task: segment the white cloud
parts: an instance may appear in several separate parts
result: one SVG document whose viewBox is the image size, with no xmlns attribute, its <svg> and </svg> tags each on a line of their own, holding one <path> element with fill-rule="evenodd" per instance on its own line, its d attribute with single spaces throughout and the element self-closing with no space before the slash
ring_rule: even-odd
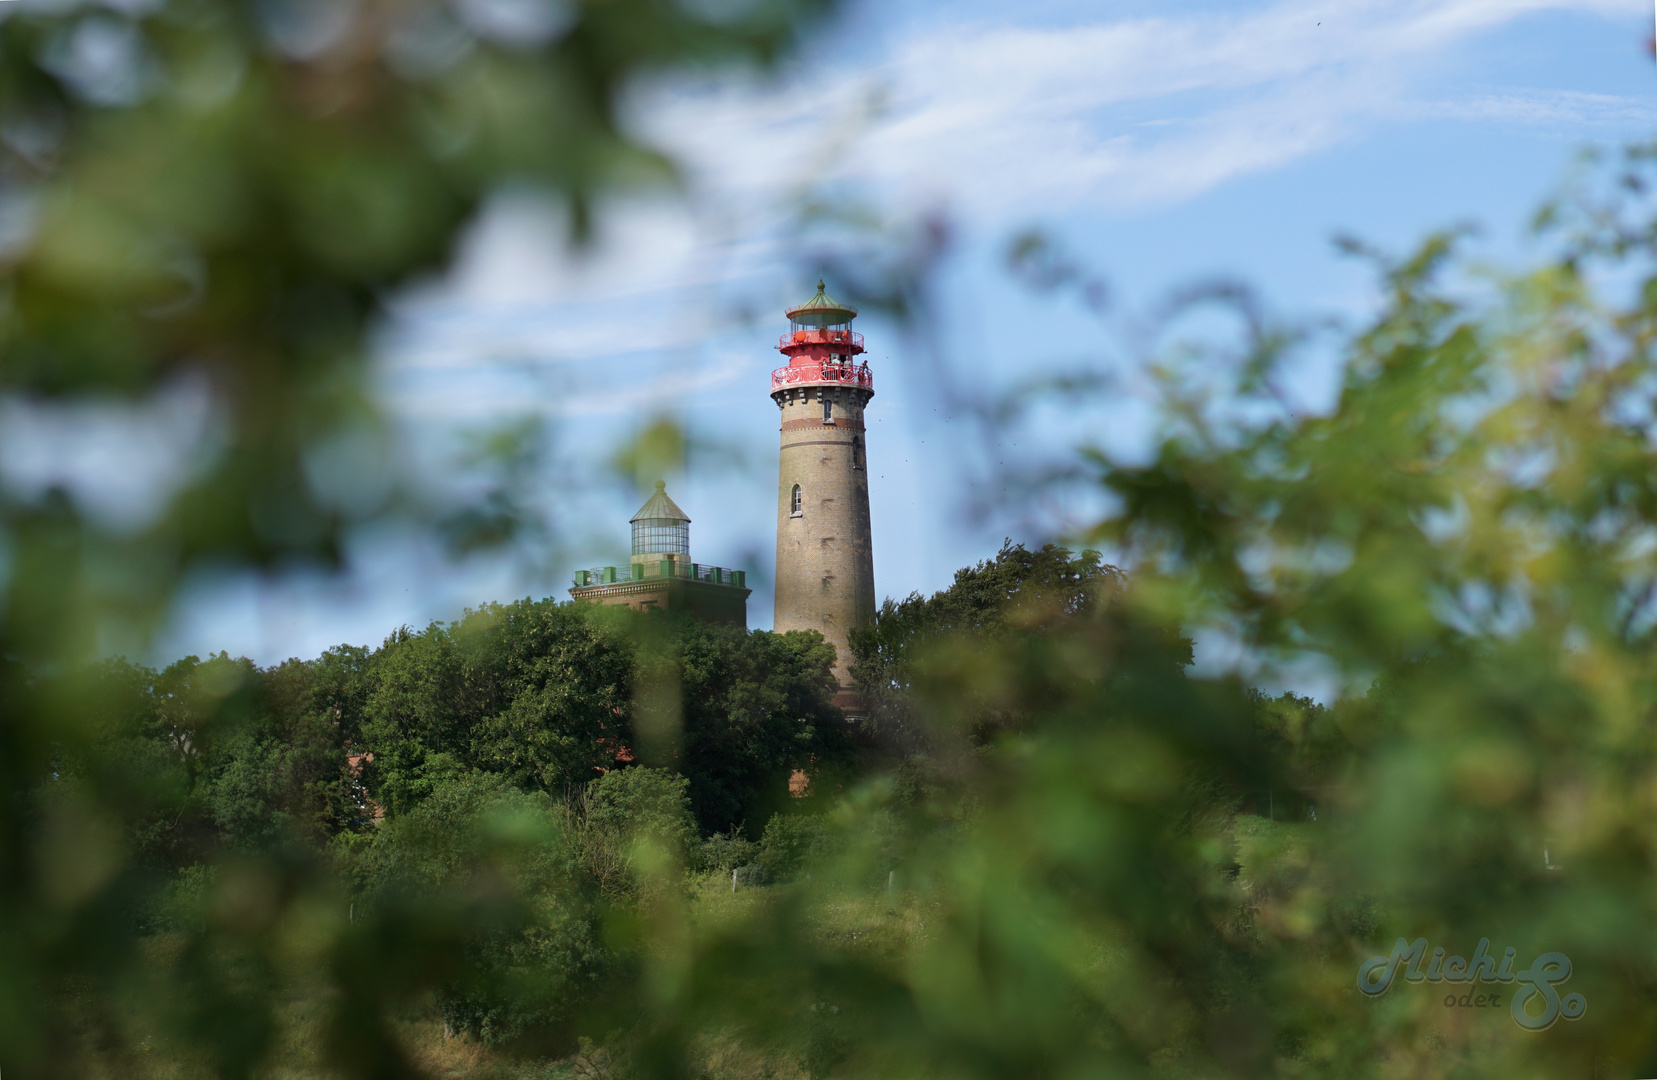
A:
<svg viewBox="0 0 1657 1080">
<path fill-rule="evenodd" d="M 795 175 L 853 179 L 900 201 L 942 193 L 975 215 L 992 217 L 1075 207 L 1118 209 L 1185 199 L 1226 181 L 1316 152 L 1404 109 L 1412 85 L 1467 37 L 1546 9 L 1626 14 L 1628 3 L 1603 0 L 1290 0 L 1242 15 L 1191 14 L 1045 29 L 984 25 L 955 29 L 927 26 L 893 47 L 886 61 L 870 71 L 808 71 L 783 90 L 730 86 L 699 91 L 661 84 L 640 109 L 640 125 L 676 154 L 693 162 L 707 195 L 750 199 L 756 190 L 781 191 Z M 846 117 L 876 84 L 884 88 L 888 106 L 843 155 L 823 155 L 836 116 Z M 1541 118 L 1513 111 L 1498 118 L 1521 121 Z"/>
<path fill-rule="evenodd" d="M 647 415 L 684 402 L 692 395 L 731 384 L 754 370 L 753 357 L 728 350 L 678 366 L 641 361 L 634 365 L 607 363 L 588 365 L 560 364 L 541 357 L 526 357 L 515 363 L 470 363 L 474 358 L 458 350 L 452 366 L 424 373 L 425 377 L 394 376 L 381 385 L 387 405 L 405 419 L 478 422 L 530 414 L 550 417 L 631 415 Z"/>
<path fill-rule="evenodd" d="M 1566 91 L 1536 91 L 1516 90 L 1488 94 L 1461 100 L 1424 103 L 1413 108 L 1421 114 L 1473 122 L 1511 122 L 1575 128 L 1650 126 L 1657 121 L 1657 106 L 1647 100 L 1619 96 Z"/>
<path fill-rule="evenodd" d="M 792 199 L 812 185 L 858 193 L 896 213 L 944 203 L 986 229 L 1073 211 L 1120 212 L 1185 200 L 1245 176 L 1281 167 L 1383 125 L 1435 118 L 1487 123 L 1610 125 L 1645 122 L 1651 111 L 1642 102 L 1542 88 L 1487 88 L 1467 100 L 1421 100 L 1462 42 L 1522 17 L 1546 11 L 1626 16 L 1628 0 L 1283 0 L 1246 11 L 1104 21 L 1038 29 L 1003 23 L 917 25 L 862 67 L 808 52 L 781 82 L 671 80 L 640 88 L 631 111 L 634 127 L 685 164 L 692 192 L 690 203 L 638 202 L 607 207 L 595 249 L 573 256 L 557 209 L 506 196 L 477 224 L 448 277 L 399 304 L 385 339 L 387 393 L 397 406 L 430 416 L 541 408 L 580 412 L 636 407 L 686 392 L 685 359 L 709 367 L 699 386 L 759 371 L 768 358 L 700 360 L 729 318 L 727 307 L 746 281 L 779 279 L 787 262 L 778 227 Z M 627 394 L 603 392 L 625 377 Z"/>
<path fill-rule="evenodd" d="M 602 207 L 598 232 L 587 249 L 573 250 L 562 208 L 518 193 L 495 200 L 465 238 L 449 274 L 398 299 L 381 338 L 380 392 L 396 413 L 412 418 L 473 420 L 504 414 L 590 415 L 648 409 L 667 399 L 734 379 L 742 369 L 731 353 L 713 354 L 707 347 L 723 323 L 704 291 L 722 278 L 727 266 L 686 206 L 658 199 Z"/>
</svg>

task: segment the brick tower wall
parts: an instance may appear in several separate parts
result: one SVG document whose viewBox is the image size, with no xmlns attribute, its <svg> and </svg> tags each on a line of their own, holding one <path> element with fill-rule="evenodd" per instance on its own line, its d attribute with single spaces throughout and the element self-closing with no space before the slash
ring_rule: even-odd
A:
<svg viewBox="0 0 1657 1080">
<path fill-rule="evenodd" d="M 777 631 L 815 629 L 838 649 L 836 673 L 844 692 L 836 700 L 853 711 L 859 702 L 850 692 L 848 630 L 873 621 L 875 605 L 864 410 L 873 392 L 864 387 L 840 385 L 809 385 L 778 388 L 771 393 L 781 410 L 781 434 L 774 627 Z M 797 483 L 801 489 L 800 512 L 792 510 L 792 490 Z M 822 411 L 825 399 L 833 406 L 827 423 Z"/>
</svg>

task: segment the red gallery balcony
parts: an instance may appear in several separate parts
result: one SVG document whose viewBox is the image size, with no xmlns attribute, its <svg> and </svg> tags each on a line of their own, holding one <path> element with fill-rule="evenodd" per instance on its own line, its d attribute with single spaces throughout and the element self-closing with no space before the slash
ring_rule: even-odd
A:
<svg viewBox="0 0 1657 1080">
<path fill-rule="evenodd" d="M 860 365 L 847 361 L 836 361 L 827 360 L 819 362 L 810 361 L 800 364 L 794 364 L 773 370 L 771 381 L 772 390 L 791 385 L 824 383 L 854 386 L 872 389 L 872 374 L 866 365 Z"/>
<path fill-rule="evenodd" d="M 839 329 L 803 329 L 783 334 L 778 341 L 778 350 L 786 350 L 792 346 L 815 345 L 844 346 L 859 352 L 864 351 L 864 337 L 860 334 L 849 330 Z"/>
</svg>

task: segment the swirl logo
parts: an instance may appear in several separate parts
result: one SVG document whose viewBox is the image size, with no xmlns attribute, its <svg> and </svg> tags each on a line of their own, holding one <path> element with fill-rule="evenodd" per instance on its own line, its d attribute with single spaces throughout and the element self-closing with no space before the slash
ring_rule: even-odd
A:
<svg viewBox="0 0 1657 1080">
<path fill-rule="evenodd" d="M 1566 955 L 1555 951 L 1539 955 L 1527 969 L 1514 971 L 1517 949 L 1506 947 L 1499 964 L 1489 951 L 1489 938 L 1480 940 L 1470 959 L 1457 955 L 1447 956 L 1444 947 L 1429 949 L 1425 937 L 1410 941 L 1400 937 L 1388 955 L 1371 957 L 1358 967 L 1357 987 L 1365 996 L 1376 997 L 1387 992 L 1401 972 L 1407 982 L 1449 983 L 1468 987 L 1461 995 L 1449 994 L 1444 999 L 1445 1008 L 1500 1008 L 1503 993 L 1479 992 L 1482 984 L 1518 984 L 1508 1003 L 1510 1014 L 1519 1027 L 1533 1031 L 1546 1030 L 1560 1019 L 1577 1020 L 1586 1012 L 1585 996 L 1573 992 L 1561 996 L 1557 987 L 1571 977 L 1572 963 Z M 1534 1011 L 1539 1000 L 1541 1011 Z"/>
<path fill-rule="evenodd" d="M 1516 978 L 1521 985 L 1513 995 L 1510 1010 L 1513 1020 L 1527 1030 L 1541 1031 L 1549 1028 L 1561 1017 L 1570 1020 L 1579 1019 L 1586 1011 L 1586 1001 L 1582 994 L 1572 992 L 1562 998 L 1554 986 L 1570 978 L 1572 963 L 1563 953 L 1551 952 L 1538 956 L 1527 970 L 1517 973 Z M 1541 996 L 1543 1003 L 1542 1013 L 1533 1016 L 1528 1009 L 1530 999 Z"/>
</svg>

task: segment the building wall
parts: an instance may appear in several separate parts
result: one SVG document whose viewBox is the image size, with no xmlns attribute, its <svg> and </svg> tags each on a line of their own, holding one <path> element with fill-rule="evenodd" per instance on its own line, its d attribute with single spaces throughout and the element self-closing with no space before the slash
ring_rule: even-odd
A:
<svg viewBox="0 0 1657 1080">
<path fill-rule="evenodd" d="M 774 629 L 818 629 L 840 652 L 836 673 L 843 687 L 850 689 L 848 630 L 872 622 L 875 606 L 864 411 L 873 391 L 855 386 L 814 384 L 776 389 L 772 395 L 781 411 L 781 433 Z M 801 512 L 791 512 L 793 485 L 801 485 Z M 832 422 L 823 421 L 823 400 L 832 404 Z M 854 698 L 842 703 L 854 707 Z"/>
<path fill-rule="evenodd" d="M 730 624 L 746 628 L 746 599 L 752 590 L 743 587 L 674 578 L 656 578 L 637 581 L 572 587 L 569 592 L 573 599 L 609 606 L 626 606 L 640 611 L 653 610 L 676 611 L 708 622 Z"/>
</svg>

